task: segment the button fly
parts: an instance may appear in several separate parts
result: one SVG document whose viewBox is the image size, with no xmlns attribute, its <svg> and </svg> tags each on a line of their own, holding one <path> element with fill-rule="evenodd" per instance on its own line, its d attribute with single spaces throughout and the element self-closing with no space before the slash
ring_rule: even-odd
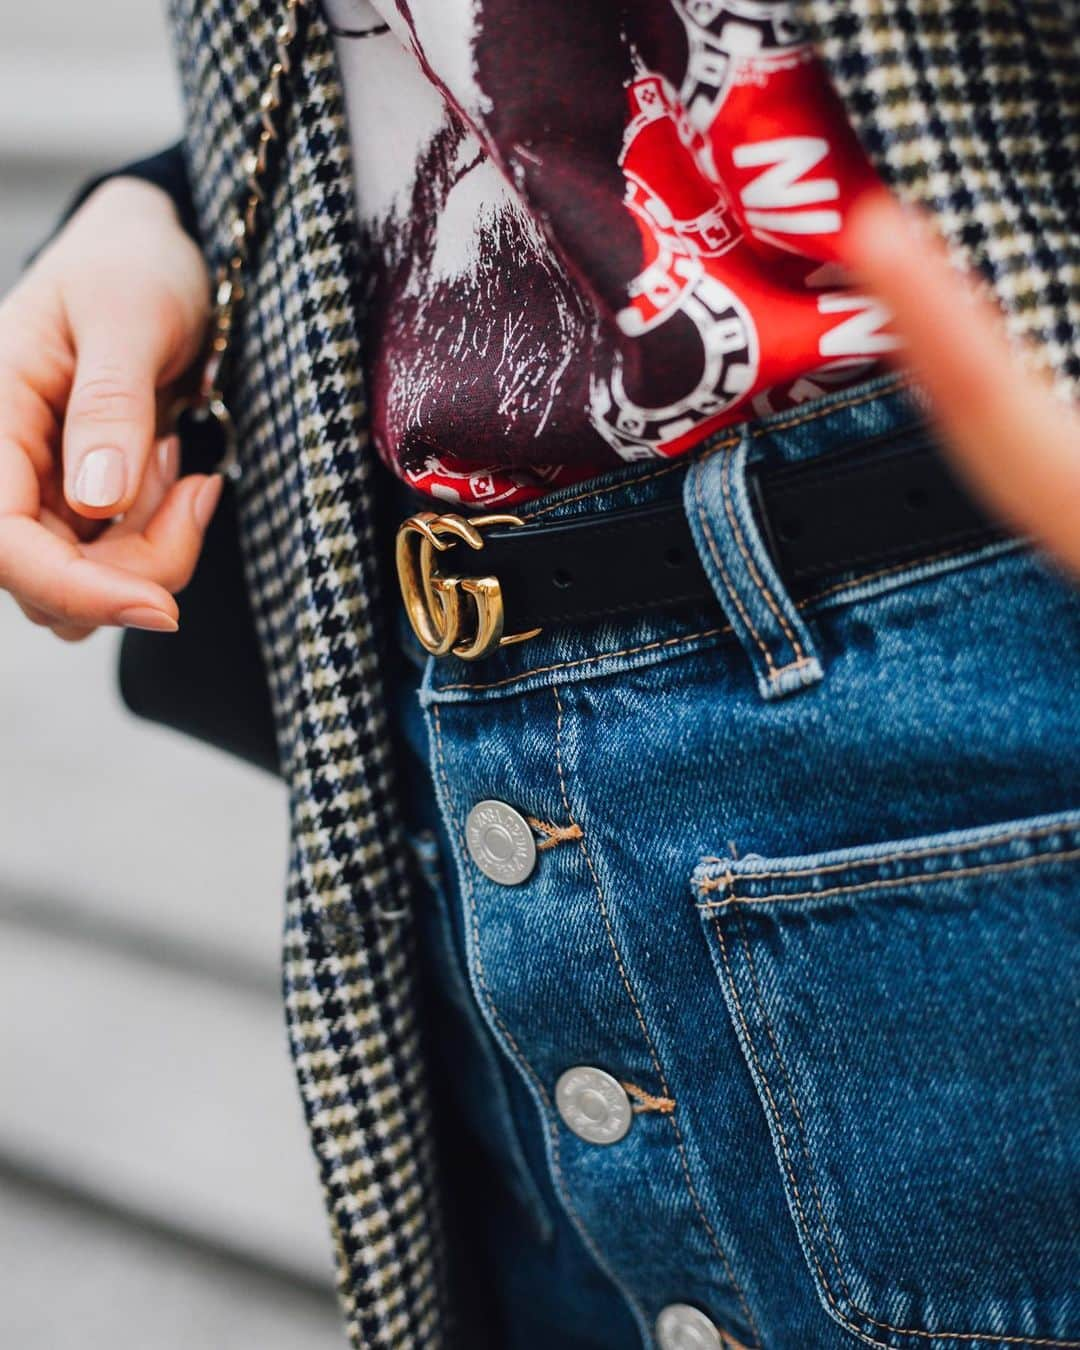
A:
<svg viewBox="0 0 1080 1350">
<path fill-rule="evenodd" d="M 466 844 L 471 857 L 483 874 L 496 883 L 509 886 L 522 883 L 531 875 L 536 863 L 536 842 L 529 824 L 515 809 L 500 801 L 489 799 L 477 803 L 469 813 L 466 822 Z"/>
<path fill-rule="evenodd" d="M 577 1066 L 564 1072 L 557 1081 L 555 1092 L 556 1104 L 563 1121 L 574 1134 L 587 1142 L 603 1145 L 615 1144 L 625 1136 L 633 1120 L 632 1107 L 626 1093 L 619 1082 L 605 1071 L 589 1066 Z"/>
<path fill-rule="evenodd" d="M 690 1305 L 677 1303 L 666 1306 L 659 1315 L 656 1326 L 657 1336 L 661 1350 L 723 1350 L 724 1342 L 715 1324 L 701 1311 Z"/>
</svg>

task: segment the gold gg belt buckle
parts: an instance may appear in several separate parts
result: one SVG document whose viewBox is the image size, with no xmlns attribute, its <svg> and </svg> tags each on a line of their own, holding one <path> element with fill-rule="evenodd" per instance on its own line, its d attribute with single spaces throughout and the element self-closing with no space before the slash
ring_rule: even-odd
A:
<svg viewBox="0 0 1080 1350">
<path fill-rule="evenodd" d="M 523 641 L 540 634 L 540 628 L 517 634 L 504 635 L 505 616 L 501 586 L 496 576 L 463 577 L 441 574 L 437 569 L 438 557 L 460 540 L 476 551 L 485 546 L 481 530 L 496 525 L 520 525 L 524 522 L 514 515 L 489 515 L 467 519 L 458 515 L 421 512 L 406 519 L 398 529 L 396 540 L 396 565 L 401 593 L 412 628 L 423 647 L 434 656 L 453 654 L 466 661 L 481 659 L 502 646 Z"/>
</svg>

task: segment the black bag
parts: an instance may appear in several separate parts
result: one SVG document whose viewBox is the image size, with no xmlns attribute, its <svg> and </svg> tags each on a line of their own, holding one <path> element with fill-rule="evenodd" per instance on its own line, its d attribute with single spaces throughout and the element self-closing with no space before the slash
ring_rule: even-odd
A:
<svg viewBox="0 0 1080 1350">
<path fill-rule="evenodd" d="M 227 479 L 192 580 L 179 596 L 180 628 L 174 635 L 131 629 L 124 632 L 119 652 L 119 683 L 123 701 L 133 713 L 202 740 L 274 774 L 280 772 L 267 678 L 259 647 L 245 581 L 240 547 L 235 486 Z M 218 461 L 221 448 L 215 425 L 186 415 L 180 423 L 182 472 L 209 472 Z"/>
<path fill-rule="evenodd" d="M 209 528 L 194 576 L 180 596 L 180 628 L 174 635 L 128 629 L 121 642 L 119 681 L 123 701 L 133 713 L 216 746 L 276 775 L 280 772 L 267 678 L 257 639 L 242 565 L 235 486 L 228 480 Z M 199 386 L 203 416 L 187 411 L 178 418 L 182 472 L 210 472 L 225 460 L 225 424 L 232 425 L 224 406 L 223 381 L 237 325 L 236 306 L 258 250 L 257 205 L 268 197 L 279 165 L 286 123 L 293 101 L 289 73 L 298 69 L 311 6 L 290 6 L 278 35 L 278 61 L 268 75 L 264 97 L 272 95 L 261 114 L 262 150 L 247 171 L 247 181 L 237 203 L 233 253 L 219 274 L 212 333 Z M 197 238 L 197 220 L 181 146 L 134 167 L 135 173 L 158 183 L 172 196 L 186 230 Z"/>
</svg>

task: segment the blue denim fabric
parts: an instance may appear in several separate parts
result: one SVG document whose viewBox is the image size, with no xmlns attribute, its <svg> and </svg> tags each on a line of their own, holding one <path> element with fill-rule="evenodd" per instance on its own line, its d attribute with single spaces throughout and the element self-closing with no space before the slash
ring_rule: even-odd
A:
<svg viewBox="0 0 1080 1350">
<path fill-rule="evenodd" d="M 714 607 L 549 633 L 476 664 L 428 662 L 420 692 L 427 737 L 406 682 L 400 712 L 405 737 L 428 765 L 411 786 L 412 807 L 441 856 L 441 879 L 420 919 L 423 945 L 440 950 L 443 983 L 467 970 L 470 1027 L 444 1048 L 451 1092 L 507 1202 L 488 1224 L 489 1298 L 500 1306 L 499 1350 L 653 1348 L 657 1313 L 672 1301 L 698 1306 L 735 1345 L 773 1350 L 834 1350 L 863 1344 L 926 1350 L 1080 1346 L 1077 1233 L 1080 1216 L 1080 986 L 1076 962 L 1080 906 L 1080 597 L 1025 547 L 1013 542 L 832 579 L 796 604 L 770 565 L 741 481 L 747 462 L 786 462 L 920 434 L 920 410 L 889 380 L 726 434 L 686 463 L 634 470 L 536 502 L 525 514 L 550 518 L 681 497 L 717 597 Z M 532 821 L 543 847 L 531 879 L 513 889 L 490 882 L 470 860 L 462 836 L 468 809 L 483 798 L 503 799 Z M 627 1137 L 607 1148 L 581 1141 L 554 1110 L 554 1082 L 571 1065 L 597 1065 L 627 1085 L 637 1108 Z"/>
</svg>

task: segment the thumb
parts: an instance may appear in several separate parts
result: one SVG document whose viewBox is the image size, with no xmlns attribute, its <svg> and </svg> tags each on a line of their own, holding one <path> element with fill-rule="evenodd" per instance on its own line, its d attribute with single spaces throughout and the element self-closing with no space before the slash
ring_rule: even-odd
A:
<svg viewBox="0 0 1080 1350">
<path fill-rule="evenodd" d="M 63 431 L 64 496 L 74 511 L 88 518 L 105 518 L 127 511 L 137 497 L 156 436 L 157 388 L 175 377 L 194 354 L 195 345 L 167 303 L 126 302 L 99 309 L 80 323 L 73 315 L 72 334 L 76 363 Z"/>
</svg>

